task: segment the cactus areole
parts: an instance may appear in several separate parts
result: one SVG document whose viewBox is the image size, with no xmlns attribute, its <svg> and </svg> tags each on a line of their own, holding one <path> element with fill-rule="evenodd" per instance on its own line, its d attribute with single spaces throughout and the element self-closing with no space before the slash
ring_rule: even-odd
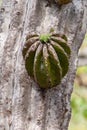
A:
<svg viewBox="0 0 87 130">
<path fill-rule="evenodd" d="M 39 34 L 41 35 L 35 34 L 30 34 L 26 37 L 26 41 L 24 46 L 22 52 L 25 62 L 25 67 L 27 71 L 29 76 L 42 88 L 51 88 L 59 84 L 61 80 L 66 74 L 67 73 L 69 64 L 70 50 L 69 46 L 67 44 L 67 37 L 63 34 Z"/>
</svg>

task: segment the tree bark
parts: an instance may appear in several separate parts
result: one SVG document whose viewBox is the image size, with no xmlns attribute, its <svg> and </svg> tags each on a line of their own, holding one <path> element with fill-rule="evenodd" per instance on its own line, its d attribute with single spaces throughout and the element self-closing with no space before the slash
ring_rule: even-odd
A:
<svg viewBox="0 0 87 130">
<path fill-rule="evenodd" d="M 70 103 L 70 98 L 73 86 L 73 83 L 75 75 L 77 65 L 78 53 L 79 48 L 83 40 L 86 31 L 87 15 L 87 0 L 74 0 L 70 3 L 65 5 L 59 6 L 53 1 L 49 5 L 47 0 L 8 0 L 3 0 L 3 1 L 0 13 L 0 70 L 0 130 L 67 130 L 71 114 Z M 22 50 L 25 40 L 26 35 L 29 33 L 45 33 L 49 32 L 50 28 L 54 28 L 55 32 L 59 32 L 67 34 L 68 39 L 68 44 L 71 49 L 71 54 L 70 61 L 69 70 L 66 76 L 62 80 L 60 84 L 54 88 L 47 90 L 42 91 L 35 82 L 30 79 L 25 69 L 24 62 L 22 55 Z"/>
</svg>

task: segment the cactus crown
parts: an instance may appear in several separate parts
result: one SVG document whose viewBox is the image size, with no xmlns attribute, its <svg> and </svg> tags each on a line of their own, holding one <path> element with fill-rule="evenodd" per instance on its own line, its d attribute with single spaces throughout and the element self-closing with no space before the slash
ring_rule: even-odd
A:
<svg viewBox="0 0 87 130">
<path fill-rule="evenodd" d="M 49 34 L 40 34 L 39 38 L 41 42 L 48 42 L 50 38 L 51 35 Z"/>
</svg>

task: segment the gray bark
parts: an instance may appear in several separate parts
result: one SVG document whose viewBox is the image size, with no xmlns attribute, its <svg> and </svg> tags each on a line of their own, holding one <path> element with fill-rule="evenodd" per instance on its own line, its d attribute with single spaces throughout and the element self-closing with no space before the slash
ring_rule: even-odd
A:
<svg viewBox="0 0 87 130">
<path fill-rule="evenodd" d="M 71 114 L 70 103 L 70 98 L 73 86 L 73 83 L 75 75 L 77 65 L 78 53 L 79 48 L 83 40 L 86 31 L 87 13 L 87 0 L 73 0 L 73 2 L 59 7 L 53 0 L 49 7 L 47 0 L 3 0 L 3 2 L 0 13 L 0 130 L 67 130 Z M 68 38 L 68 44 L 71 49 L 71 53 L 69 70 L 66 76 L 62 79 L 61 84 L 49 90 L 42 91 L 36 83 L 30 79 L 25 69 L 24 65 L 24 61 L 22 55 L 22 50 L 25 40 L 26 35 L 29 33 L 35 33 L 33 32 L 40 33 L 48 32 L 52 26 L 56 32 L 60 32 L 66 34 Z"/>
</svg>

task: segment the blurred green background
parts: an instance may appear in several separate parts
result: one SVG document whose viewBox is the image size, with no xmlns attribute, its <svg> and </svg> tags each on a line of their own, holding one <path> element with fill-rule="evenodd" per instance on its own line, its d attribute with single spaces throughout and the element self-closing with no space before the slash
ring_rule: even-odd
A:
<svg viewBox="0 0 87 130">
<path fill-rule="evenodd" d="M 87 130 L 87 65 L 79 67 L 78 66 L 75 79 L 74 83 L 72 96 L 71 98 L 71 102 L 72 112 L 71 119 L 70 121 L 68 130 Z M 85 38 L 82 45 L 80 49 L 80 53 L 81 51 L 82 53 L 85 48 L 87 51 L 87 35 L 86 33 Z"/>
<path fill-rule="evenodd" d="M 1 1 L 3 0 L 0 0 L 0 4 L 1 6 Z"/>
<path fill-rule="evenodd" d="M 78 67 L 77 70 L 76 77 L 74 82 L 73 91 L 71 99 L 71 103 L 72 111 L 71 119 L 70 121 L 68 130 L 87 130 L 87 66 L 81 66 L 83 67 Z M 86 33 L 84 41 L 80 49 L 81 52 L 84 48 L 87 48 L 87 35 Z M 3 0 L 0 0 L 0 5 L 1 3 L 1 1 Z"/>
</svg>

